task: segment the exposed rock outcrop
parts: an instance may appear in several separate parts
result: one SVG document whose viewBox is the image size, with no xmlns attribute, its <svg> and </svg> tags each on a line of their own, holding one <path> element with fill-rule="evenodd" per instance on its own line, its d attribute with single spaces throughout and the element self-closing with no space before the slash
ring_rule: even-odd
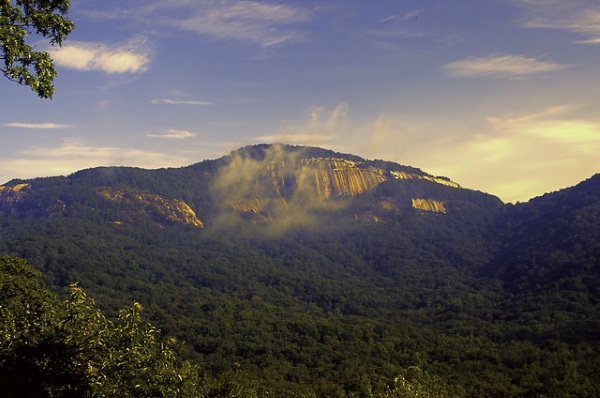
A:
<svg viewBox="0 0 600 398">
<path fill-rule="evenodd" d="M 187 203 L 182 200 L 176 199 L 167 199 L 159 195 L 147 193 L 141 193 L 132 191 L 118 190 L 107 187 L 103 187 L 97 190 L 99 195 L 106 199 L 113 201 L 122 202 L 131 206 L 127 211 L 127 215 L 138 214 L 147 217 L 158 223 L 165 221 L 195 226 L 200 228 L 204 227 L 203 223 L 198 218 L 193 210 Z M 123 220 L 115 220 L 116 223 L 123 223 Z M 125 221 L 130 223 L 130 220 Z"/>
<path fill-rule="evenodd" d="M 25 195 L 30 186 L 30 184 L 21 183 L 23 184 L 17 184 L 13 186 L 0 186 L 0 208 L 11 205 L 17 202 L 21 198 Z"/>
<path fill-rule="evenodd" d="M 387 180 L 383 170 L 373 167 L 362 167 L 360 163 L 344 159 L 333 159 L 312 158 L 302 160 L 300 169 L 296 174 L 296 178 L 313 184 L 318 197 L 322 199 L 326 199 L 332 196 L 339 196 L 343 195 L 356 196 L 372 189 L 383 182 Z"/>
<path fill-rule="evenodd" d="M 452 187 L 456 188 L 460 188 L 460 185 L 446 178 L 440 177 L 435 177 L 427 175 L 416 174 L 403 171 L 391 171 L 390 173 L 394 178 L 399 179 L 407 179 L 405 180 L 416 179 L 425 180 Z"/>
<path fill-rule="evenodd" d="M 412 207 L 418 209 L 426 211 L 442 213 L 446 213 L 447 212 L 443 202 L 438 201 L 430 199 L 416 198 L 412 198 Z"/>
<path fill-rule="evenodd" d="M 460 188 L 459 184 L 453 182 L 443 177 L 434 177 L 415 169 L 390 166 L 386 164 L 376 167 L 376 163 L 350 157 L 304 157 L 298 152 L 290 152 L 276 146 L 263 148 L 259 151 L 242 151 L 233 154 L 216 179 L 215 192 L 223 209 L 228 209 L 251 218 L 256 222 L 268 222 L 281 215 L 280 211 L 295 211 L 299 208 L 308 209 L 317 209 L 323 206 L 334 206 L 341 202 L 333 199 L 356 197 L 374 189 L 383 183 L 394 180 L 421 180 L 454 188 Z M 370 211 L 355 213 L 358 220 L 383 221 L 377 212 L 382 211 L 395 213 L 410 208 L 410 202 L 403 204 L 406 199 L 383 198 Z M 427 211 L 446 212 L 443 203 L 422 199 L 415 199 L 411 206 Z"/>
</svg>

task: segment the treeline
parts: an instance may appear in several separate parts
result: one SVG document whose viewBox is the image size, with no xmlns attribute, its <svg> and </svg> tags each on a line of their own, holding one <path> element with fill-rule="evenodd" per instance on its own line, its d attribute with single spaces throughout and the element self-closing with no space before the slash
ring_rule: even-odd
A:
<svg viewBox="0 0 600 398">
<path fill-rule="evenodd" d="M 243 227 L 235 231 L 202 231 L 184 227 L 161 230 L 82 220 L 77 224 L 66 218 L 20 220 L 4 219 L 1 251 L 26 257 L 42 271 L 42 278 L 59 296 L 75 280 L 95 298 L 108 318 L 117 322 L 119 309 L 135 301 L 143 304 L 147 318 L 167 335 L 176 337 L 183 345 L 182 355 L 193 362 L 204 376 L 214 380 L 239 379 L 259 393 L 268 391 L 276 396 L 364 397 L 388 389 L 402 371 L 415 366 L 441 383 L 460 386 L 466 396 L 515 397 L 528 395 L 553 397 L 596 396 L 599 364 L 598 309 L 593 300 L 577 302 L 587 312 L 567 312 L 553 295 L 527 296 L 507 290 L 505 280 L 479 275 L 476 266 L 494 255 L 487 247 L 477 244 L 468 227 L 461 236 L 447 220 L 428 225 L 420 214 L 396 224 L 357 226 L 339 235 L 328 229 L 292 232 L 278 237 L 244 233 Z"/>
</svg>

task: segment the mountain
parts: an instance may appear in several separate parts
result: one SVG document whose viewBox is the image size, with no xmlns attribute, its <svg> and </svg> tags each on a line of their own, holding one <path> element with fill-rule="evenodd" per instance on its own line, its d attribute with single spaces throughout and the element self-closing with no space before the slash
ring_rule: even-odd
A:
<svg viewBox="0 0 600 398">
<path fill-rule="evenodd" d="M 190 357 L 215 377 L 240 365 L 245 378 L 277 396 L 370 396 L 386 388 L 402 372 L 414 365 L 453 388 L 456 396 L 516 397 L 521 396 L 599 396 L 600 359 L 599 266 L 600 178 L 596 176 L 573 187 L 516 205 L 504 204 L 495 196 L 465 188 L 445 177 L 434 176 L 413 167 L 310 147 L 275 145 L 259 145 L 242 148 L 222 158 L 185 167 L 153 170 L 125 167 L 104 167 L 79 171 L 69 176 L 10 181 L 0 188 L 0 253 L 23 257 L 42 271 L 45 282 L 58 292 L 76 280 L 110 313 L 134 300 L 143 303 L 148 318 L 166 333 L 186 342 Z"/>
<path fill-rule="evenodd" d="M 114 215 L 116 223 L 130 223 L 137 219 L 151 219 L 161 226 L 167 222 L 190 224 L 200 227 L 215 222 L 224 215 L 249 219 L 257 223 L 273 223 L 282 218 L 295 217 L 294 211 L 302 213 L 293 221 L 306 222 L 302 218 L 325 209 L 329 212 L 341 211 L 361 201 L 362 211 L 357 210 L 352 216 L 377 221 L 382 217 L 396 215 L 411 208 L 432 212 L 444 213 L 472 205 L 479 207 L 498 206 L 502 203 L 497 198 L 463 189 L 457 184 L 444 177 L 435 177 L 414 168 L 383 161 L 367 161 L 358 157 L 315 148 L 269 145 L 259 145 L 244 148 L 216 161 L 207 161 L 185 168 L 150 171 L 131 168 L 99 168 L 81 171 L 70 176 L 26 181 L 14 181 L 0 188 L 0 209 L 22 218 L 33 217 L 50 217 L 64 213 L 69 216 L 71 208 L 113 212 L 119 206 L 123 212 Z M 360 201 L 350 200 L 360 196 Z"/>
</svg>

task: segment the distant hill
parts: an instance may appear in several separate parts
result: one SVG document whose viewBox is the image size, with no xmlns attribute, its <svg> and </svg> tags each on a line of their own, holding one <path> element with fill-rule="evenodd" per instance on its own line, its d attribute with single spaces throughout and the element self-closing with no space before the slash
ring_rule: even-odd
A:
<svg viewBox="0 0 600 398">
<path fill-rule="evenodd" d="M 600 262 L 600 179 L 596 176 L 576 186 L 520 204 L 504 204 L 495 196 L 465 188 L 445 177 L 433 176 L 417 168 L 309 147 L 278 145 L 256 145 L 242 148 L 224 157 L 184 167 L 153 170 L 124 167 L 103 167 L 79 171 L 69 176 L 11 181 L 0 188 L 0 253 L 23 257 L 42 271 L 45 282 L 57 291 L 76 280 L 109 311 L 139 300 L 155 325 L 186 342 L 190 356 L 209 374 L 218 375 L 240 365 L 245 378 L 277 396 L 369 396 L 391 384 L 401 371 L 415 365 L 461 391 L 462 396 L 510 397 L 527 396 L 599 396 L 600 342 L 599 284 Z"/>
</svg>

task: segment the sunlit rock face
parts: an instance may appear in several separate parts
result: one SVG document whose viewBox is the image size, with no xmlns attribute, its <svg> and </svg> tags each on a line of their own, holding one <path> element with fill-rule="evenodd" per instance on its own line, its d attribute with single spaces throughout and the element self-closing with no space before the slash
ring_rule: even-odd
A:
<svg viewBox="0 0 600 398">
<path fill-rule="evenodd" d="M 422 180 L 459 189 L 459 185 L 443 177 L 434 177 L 410 168 L 403 170 L 385 163 L 378 167 L 372 162 L 349 156 L 309 156 L 304 152 L 290 150 L 280 146 L 270 146 L 232 153 L 227 162 L 219 171 L 213 187 L 213 191 L 221 208 L 227 211 L 243 215 L 259 223 L 270 222 L 284 215 L 297 212 L 301 209 L 304 215 L 313 210 L 343 206 L 348 202 L 337 200 L 354 198 L 374 189 L 384 182 L 398 180 Z M 393 198 L 378 199 L 371 210 L 355 212 L 355 220 L 378 222 L 382 220 L 378 212 L 383 211 L 390 216 L 410 207 L 410 199 L 397 200 Z M 424 199 L 414 199 L 412 207 L 422 210 L 445 213 L 446 209 L 443 203 Z"/>
<path fill-rule="evenodd" d="M 384 171 L 380 169 L 372 167 L 362 167 L 360 163 L 342 159 L 332 159 L 313 158 L 302 160 L 300 169 L 296 176 L 297 179 L 305 179 L 306 183 L 310 183 L 314 184 L 314 189 L 318 198 L 326 199 L 332 196 L 340 196 L 345 195 L 352 196 L 356 196 L 372 189 L 388 179 L 384 176 Z"/>
<path fill-rule="evenodd" d="M 16 212 L 16 210 L 13 206 L 25 195 L 28 188 L 29 188 L 29 184 L 18 184 L 13 186 L 0 186 L 0 211 L 12 212 Z"/>
<path fill-rule="evenodd" d="M 222 203 L 240 210 L 255 213 L 266 205 L 263 199 L 283 199 L 285 203 L 295 205 L 310 205 L 340 196 L 353 197 L 372 189 L 388 179 L 383 170 L 350 160 L 341 158 L 302 157 L 300 153 L 286 151 L 274 145 L 259 154 L 234 153 L 228 162 L 219 172 L 215 180 L 213 191 Z M 275 205 L 282 203 L 277 201 Z"/>
<path fill-rule="evenodd" d="M 31 185 L 27 183 L 23 183 L 12 186 L 0 186 L 0 211 L 4 212 L 12 216 L 28 218 L 37 217 L 53 217 L 62 213 L 66 208 L 65 202 L 57 198 L 46 200 L 41 207 L 40 203 L 35 206 L 20 206 L 20 202 L 30 194 L 31 190 Z"/>
<path fill-rule="evenodd" d="M 296 160 L 291 158 L 284 160 L 274 161 L 264 165 L 259 177 L 254 176 L 254 181 L 259 184 L 266 179 L 268 180 L 267 186 L 271 187 L 276 195 L 290 200 L 311 198 L 321 200 L 342 196 L 354 197 L 372 189 L 382 183 L 391 179 L 398 179 L 409 180 L 413 179 L 424 180 L 451 187 L 460 188 L 459 184 L 442 177 L 434 177 L 423 174 L 410 173 L 405 171 L 388 171 L 351 160 L 339 158 L 304 158 Z M 237 184 L 237 188 L 246 186 L 246 183 Z M 253 192 L 249 192 L 251 197 Z"/>
<path fill-rule="evenodd" d="M 268 223 L 283 216 L 288 217 L 292 214 L 298 214 L 300 209 L 309 211 L 326 207 L 340 205 L 332 199 L 354 197 L 372 189 L 388 179 L 383 170 L 346 159 L 336 158 L 301 158 L 285 153 L 281 153 L 262 161 L 257 161 L 246 159 L 235 159 L 223 170 L 218 178 L 216 191 L 221 203 L 238 213 L 248 215 L 257 223 Z M 301 215 L 307 216 L 306 212 Z"/>
<path fill-rule="evenodd" d="M 442 202 L 430 199 L 414 198 L 412 201 L 412 207 L 417 209 L 431 212 L 446 213 L 446 208 Z"/>
<path fill-rule="evenodd" d="M 0 195 L 7 195 L 11 193 L 16 193 L 20 192 L 24 189 L 29 188 L 30 184 L 24 183 L 20 184 L 17 184 L 13 186 L 0 186 Z"/>
<path fill-rule="evenodd" d="M 452 187 L 456 188 L 460 188 L 460 185 L 446 178 L 440 177 L 436 177 L 425 175 L 411 173 L 403 171 L 391 171 L 390 173 L 394 178 L 402 180 L 403 179 L 409 180 L 412 179 L 418 179 L 425 180 Z"/>
<path fill-rule="evenodd" d="M 104 187 L 97 190 L 100 196 L 111 201 L 120 202 L 127 205 L 127 209 L 120 214 L 121 218 L 125 213 L 128 216 L 124 219 L 115 220 L 116 223 L 132 223 L 136 215 L 140 215 L 151 219 L 160 224 L 161 221 L 190 225 L 201 228 L 204 226 L 190 206 L 184 201 L 177 199 L 167 199 L 159 195 L 146 193 L 140 193 L 131 191 L 117 190 L 108 187 Z"/>
<path fill-rule="evenodd" d="M 223 190 L 223 194 L 228 197 L 249 199 L 263 196 L 278 197 L 284 198 L 288 201 L 303 200 L 323 200 L 338 196 L 355 196 L 371 189 L 388 179 L 384 174 L 383 170 L 372 167 L 364 167 L 359 163 L 344 159 L 324 158 L 318 158 L 296 159 L 291 156 L 285 159 L 276 159 L 257 164 L 248 161 L 231 163 L 222 174 L 218 183 Z"/>
</svg>

